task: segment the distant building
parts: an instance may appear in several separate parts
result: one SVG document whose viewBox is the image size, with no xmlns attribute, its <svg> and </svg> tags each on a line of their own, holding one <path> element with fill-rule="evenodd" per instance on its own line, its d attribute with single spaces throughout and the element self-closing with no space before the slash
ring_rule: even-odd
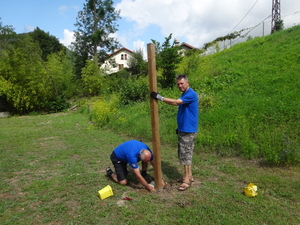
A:
<svg viewBox="0 0 300 225">
<path fill-rule="evenodd" d="M 182 49 L 186 51 L 189 50 L 196 49 L 196 48 L 188 44 L 183 42 L 181 45 Z"/>
<path fill-rule="evenodd" d="M 183 56 L 184 56 L 186 51 L 194 49 L 196 49 L 196 48 L 184 42 L 180 44 L 180 42 L 179 38 L 175 38 L 174 41 L 175 46 L 180 46 L 181 48 L 182 49 L 178 52 Z"/>
<path fill-rule="evenodd" d="M 128 68 L 129 66 L 129 61 L 131 57 L 133 57 L 134 52 L 124 47 L 120 49 L 115 51 L 108 56 L 107 60 L 102 64 L 100 68 L 104 70 L 107 74 L 111 74 L 119 71 L 125 68 Z"/>
<path fill-rule="evenodd" d="M 100 67 L 103 70 L 108 74 L 116 73 L 117 72 L 125 68 L 129 68 L 129 61 L 131 57 L 133 57 L 134 52 L 124 47 L 122 49 L 116 50 L 108 56 L 108 57 L 105 61 Z M 181 49 L 179 52 L 182 56 L 184 56 L 186 51 L 191 50 L 196 48 L 186 43 L 179 44 L 179 39 L 175 39 L 174 42 L 176 46 L 180 45 Z"/>
</svg>

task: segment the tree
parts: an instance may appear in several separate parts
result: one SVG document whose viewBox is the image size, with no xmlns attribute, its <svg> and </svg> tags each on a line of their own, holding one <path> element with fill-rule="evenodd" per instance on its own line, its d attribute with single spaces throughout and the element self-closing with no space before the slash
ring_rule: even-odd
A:
<svg viewBox="0 0 300 225">
<path fill-rule="evenodd" d="M 66 50 L 66 49 L 58 40 L 55 36 L 49 34 L 49 32 L 47 33 L 39 28 L 38 26 L 33 32 L 28 33 L 32 38 L 34 42 L 38 43 L 42 52 L 42 59 L 45 61 L 47 61 L 48 54 L 49 55 L 53 53 L 56 53 L 62 50 Z"/>
<path fill-rule="evenodd" d="M 87 60 L 92 59 L 97 55 L 97 60 L 102 63 L 107 55 L 107 52 L 113 52 L 114 49 L 119 48 L 119 43 L 115 38 L 110 35 L 118 31 L 116 21 L 121 18 L 119 15 L 121 11 L 116 11 L 113 5 L 113 0 L 86 0 L 82 11 L 79 11 L 77 17 L 75 26 L 78 28 L 75 32 L 75 42 L 73 42 L 73 49 L 77 56 L 75 64 L 76 68 L 76 74 L 80 79 L 81 75 L 81 70 L 85 65 Z"/>
<path fill-rule="evenodd" d="M 147 63 L 144 59 L 143 56 L 143 51 L 144 50 L 140 49 L 136 51 L 130 58 L 128 63 L 129 69 L 128 69 L 132 76 L 133 75 L 147 75 L 148 71 L 148 67 Z"/>
<path fill-rule="evenodd" d="M 82 76 L 83 92 L 86 94 L 93 95 L 97 95 L 104 91 L 106 88 L 106 84 L 105 79 L 102 72 L 99 67 L 96 59 L 94 60 L 88 60 L 85 67 L 82 70 Z M 98 55 L 94 56 L 97 57 L 97 56 Z"/>
<path fill-rule="evenodd" d="M 178 46 L 174 46 L 174 41 L 171 45 L 170 39 L 171 41 L 172 35 L 171 33 L 166 39 L 165 37 L 165 42 L 161 45 L 158 41 L 153 40 L 151 41 L 155 44 L 156 50 L 156 55 L 157 67 L 161 69 L 162 71 L 162 77 L 158 77 L 158 82 L 161 84 L 162 88 L 169 88 L 173 87 L 175 79 L 176 73 L 176 69 L 177 69 L 180 62 L 181 62 L 182 58 L 179 53 L 180 47 Z"/>
<path fill-rule="evenodd" d="M 11 46 L 12 40 L 16 40 L 17 39 L 16 34 L 13 27 L 8 25 L 3 26 L 1 20 L 1 16 L 0 18 L 0 53 Z"/>
<path fill-rule="evenodd" d="M 27 113 L 31 111 L 54 111 L 63 110 L 66 102 L 64 96 L 71 95 L 72 79 L 73 75 L 72 70 L 72 65 L 66 56 L 64 51 L 49 54 L 46 62 L 42 58 L 42 51 L 38 43 L 34 41 L 29 34 L 17 35 L 10 26 L 3 26 L 0 22 L 0 107 L 13 113 Z"/>
<path fill-rule="evenodd" d="M 280 31 L 284 29 L 284 24 L 282 19 L 278 21 L 276 21 L 275 26 L 275 31 Z"/>
</svg>

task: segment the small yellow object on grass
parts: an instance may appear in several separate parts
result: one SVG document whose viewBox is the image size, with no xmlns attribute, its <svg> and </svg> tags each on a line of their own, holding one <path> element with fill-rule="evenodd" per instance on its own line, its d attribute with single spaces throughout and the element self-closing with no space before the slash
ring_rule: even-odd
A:
<svg viewBox="0 0 300 225">
<path fill-rule="evenodd" d="M 248 186 L 243 189 L 244 190 L 244 194 L 248 197 L 253 197 L 257 196 L 257 186 L 252 183 L 249 183 Z"/>
<path fill-rule="evenodd" d="M 107 185 L 106 187 L 98 191 L 99 195 L 99 196 L 102 200 L 113 195 L 113 193 L 112 189 L 110 185 Z"/>
</svg>

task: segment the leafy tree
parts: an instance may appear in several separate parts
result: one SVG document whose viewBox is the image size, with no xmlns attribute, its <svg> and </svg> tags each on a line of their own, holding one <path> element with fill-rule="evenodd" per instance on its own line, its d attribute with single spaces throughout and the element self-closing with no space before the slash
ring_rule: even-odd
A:
<svg viewBox="0 0 300 225">
<path fill-rule="evenodd" d="M 275 31 L 279 31 L 284 29 L 284 25 L 283 20 L 278 20 L 280 21 L 276 21 L 275 26 Z"/>
<path fill-rule="evenodd" d="M 178 46 L 174 46 L 174 41 L 171 45 L 170 39 L 171 41 L 172 35 L 171 33 L 169 36 L 165 38 L 165 41 L 161 46 L 160 43 L 154 40 L 152 40 L 156 47 L 156 57 L 157 67 L 161 69 L 162 71 L 162 77 L 158 77 L 158 82 L 161 84 L 162 88 L 169 88 L 173 87 L 176 74 L 176 69 L 177 69 L 180 62 L 181 62 L 182 58 L 179 53 L 180 47 Z"/>
<path fill-rule="evenodd" d="M 16 34 L 13 27 L 8 25 L 3 26 L 1 20 L 1 16 L 0 19 L 0 53 L 11 46 L 12 41 L 17 39 Z"/>
<path fill-rule="evenodd" d="M 87 60 L 92 58 L 97 55 L 97 59 L 102 63 L 107 55 L 107 52 L 112 52 L 114 49 L 119 48 L 119 44 L 115 37 L 110 36 L 118 30 L 116 22 L 120 17 L 120 11 L 116 11 L 113 5 L 113 0 L 86 0 L 82 11 L 79 10 L 75 25 L 77 29 L 75 32 L 75 42 L 73 42 L 73 49 L 77 56 L 76 63 L 76 74 L 80 79 L 81 75 L 81 70 L 85 65 Z"/>
<path fill-rule="evenodd" d="M 49 55 L 66 49 L 58 40 L 55 36 L 49 34 L 49 32 L 47 33 L 39 28 L 38 26 L 33 32 L 28 33 L 32 38 L 34 42 L 36 42 L 39 44 L 40 48 L 42 51 L 42 59 L 45 61 L 47 61 L 48 54 Z"/>
<path fill-rule="evenodd" d="M 1 105 L 5 105 L 5 107 L 0 106 L 13 113 L 27 113 L 31 111 L 39 111 L 43 110 L 50 111 L 62 110 L 62 105 L 66 106 L 65 104 L 66 100 L 64 96 L 71 96 L 72 78 L 72 65 L 65 55 L 64 51 L 50 54 L 46 63 L 42 58 L 42 52 L 38 43 L 33 41 L 32 37 L 28 34 L 22 35 L 18 35 L 14 33 L 12 28 L 8 26 L 3 27 L 0 23 L 0 43 L 5 43 L 5 45 L 0 45 L 0 97 Z"/>
<path fill-rule="evenodd" d="M 131 56 L 128 63 L 129 69 L 129 73 L 130 71 L 131 75 L 147 75 L 148 71 L 148 66 L 146 61 L 144 60 L 143 55 L 143 51 L 141 48 L 134 53 L 132 57 Z"/>
<path fill-rule="evenodd" d="M 47 74 L 43 63 L 40 59 L 40 50 L 38 45 L 32 42 L 31 38 L 27 35 L 22 38 L 16 39 L 12 42 L 14 46 L 6 49 L 2 53 L 0 57 L 0 94 L 14 110 L 16 113 L 25 113 L 31 110 L 40 108 L 47 98 L 49 86 L 45 85 L 47 81 Z"/>
<path fill-rule="evenodd" d="M 104 91 L 106 83 L 103 75 L 104 75 L 101 71 L 98 65 L 97 60 L 87 60 L 86 66 L 82 69 L 82 81 L 85 94 L 86 93 L 92 95 L 97 95 Z M 97 56 L 96 54 L 95 59 Z"/>
</svg>

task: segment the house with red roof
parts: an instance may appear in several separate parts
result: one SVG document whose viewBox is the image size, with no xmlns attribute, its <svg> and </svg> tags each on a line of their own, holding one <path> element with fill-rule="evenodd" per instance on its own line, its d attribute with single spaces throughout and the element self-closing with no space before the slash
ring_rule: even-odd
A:
<svg viewBox="0 0 300 225">
<path fill-rule="evenodd" d="M 109 55 L 107 60 L 102 64 L 100 68 L 104 70 L 107 74 L 111 74 L 119 71 L 125 68 L 128 68 L 129 66 L 129 62 L 131 57 L 133 57 L 134 52 L 124 47 L 120 49 L 115 51 Z"/>
</svg>

